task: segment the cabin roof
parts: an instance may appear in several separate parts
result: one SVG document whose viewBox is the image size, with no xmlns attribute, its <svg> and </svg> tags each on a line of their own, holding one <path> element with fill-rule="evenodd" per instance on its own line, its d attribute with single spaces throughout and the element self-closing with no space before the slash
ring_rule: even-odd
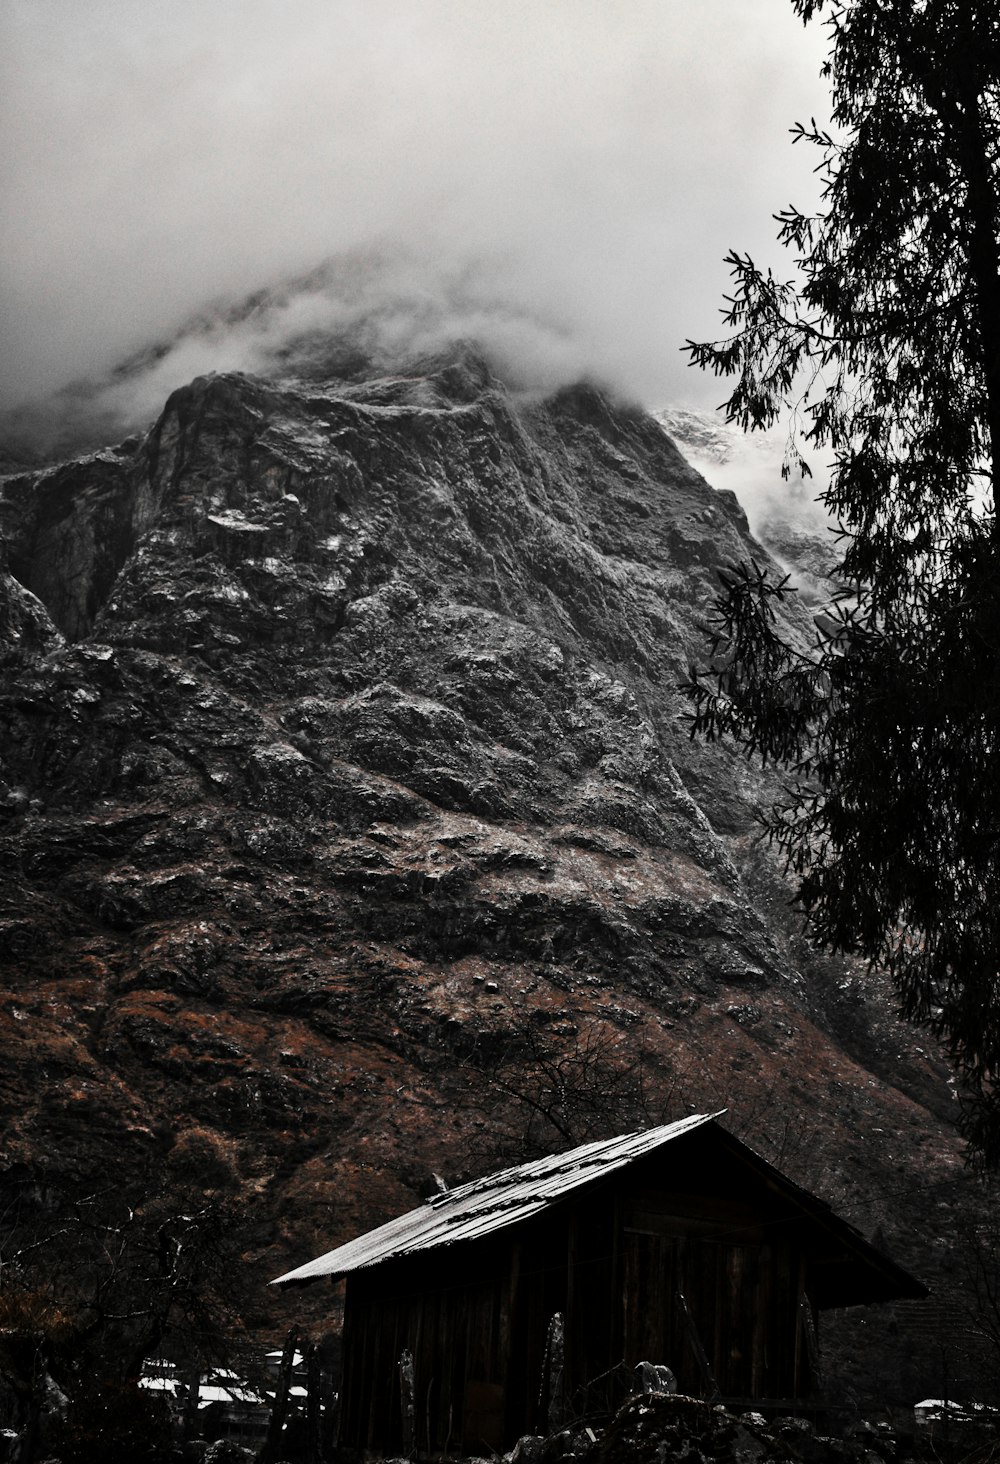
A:
<svg viewBox="0 0 1000 1464">
<path fill-rule="evenodd" d="M 625 1166 L 646 1153 L 709 1121 L 717 1115 L 693 1115 L 674 1123 L 610 1139 L 590 1142 L 567 1152 L 549 1156 L 488 1175 L 431 1197 L 424 1204 L 276 1279 L 275 1285 L 328 1275 L 342 1275 L 401 1256 L 480 1237 L 519 1222 L 540 1211 L 569 1192 Z"/>
<path fill-rule="evenodd" d="M 571 1150 L 493 1173 L 431 1197 L 423 1205 L 277 1278 L 272 1284 L 303 1283 L 327 1276 L 341 1276 L 414 1254 L 477 1239 L 520 1223 L 578 1190 L 630 1165 L 642 1157 L 708 1125 L 714 1140 L 723 1144 L 719 1159 L 748 1165 L 822 1236 L 839 1279 L 840 1306 L 862 1301 L 926 1296 L 926 1287 L 869 1244 L 859 1232 L 835 1214 L 825 1202 L 792 1182 L 715 1122 L 726 1110 L 711 1114 L 694 1114 L 676 1122 L 610 1139 L 590 1142 Z"/>
</svg>

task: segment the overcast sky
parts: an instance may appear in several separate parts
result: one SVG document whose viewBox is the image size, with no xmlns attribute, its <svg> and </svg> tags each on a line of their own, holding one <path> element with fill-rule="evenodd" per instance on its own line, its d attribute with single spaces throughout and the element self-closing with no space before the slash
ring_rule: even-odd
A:
<svg viewBox="0 0 1000 1464">
<path fill-rule="evenodd" d="M 456 330 L 496 337 L 541 378 L 590 371 L 655 405 L 670 400 L 715 404 L 724 390 L 683 366 L 682 340 L 716 333 L 729 246 L 774 259 L 772 212 L 788 203 L 811 204 L 815 158 L 787 137 L 794 120 L 826 116 L 822 31 L 798 23 L 788 0 L 0 0 L 0 119 L 3 207 L 0 259 L 4 346 L 0 393 L 6 405 L 108 367 L 212 302 L 282 281 L 334 256 L 362 267 L 368 304 L 384 290 L 393 313 L 454 314 Z M 169 368 L 185 374 L 231 361 L 218 341 Z M 313 299 L 288 317 L 297 325 L 314 308 L 335 324 L 339 307 Z"/>
</svg>

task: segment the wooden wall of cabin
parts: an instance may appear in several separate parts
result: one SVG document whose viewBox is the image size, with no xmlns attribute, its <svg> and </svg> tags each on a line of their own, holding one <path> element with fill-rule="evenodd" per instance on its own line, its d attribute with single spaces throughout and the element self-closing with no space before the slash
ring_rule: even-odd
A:
<svg viewBox="0 0 1000 1464">
<path fill-rule="evenodd" d="M 564 1206 L 483 1240 L 428 1253 L 348 1276 L 345 1300 L 344 1363 L 339 1442 L 348 1450 L 400 1451 L 404 1444 L 399 1359 L 406 1348 L 414 1357 L 416 1443 L 423 1450 L 499 1451 L 527 1432 L 548 1431 L 550 1398 L 542 1392 L 549 1327 L 555 1312 L 565 1317 L 565 1368 L 560 1402 L 567 1417 L 603 1408 L 610 1396 L 601 1375 L 615 1368 L 614 1404 L 623 1396 L 620 1373 L 622 1340 L 620 1284 L 616 1283 L 615 1207 L 613 1198 L 588 1199 L 585 1203 Z"/>
<path fill-rule="evenodd" d="M 443 1275 L 439 1264 L 427 1256 L 422 1266 L 388 1266 L 349 1277 L 345 1310 L 343 1390 L 339 1442 L 348 1447 L 400 1453 L 405 1443 L 400 1361 L 405 1349 L 413 1356 L 415 1436 L 421 1451 L 463 1447 L 468 1427 L 488 1438 L 502 1430 L 507 1318 L 504 1278 L 487 1266 L 479 1276 L 469 1275 L 461 1265 L 452 1276 Z M 474 1384 L 472 1404 L 479 1417 L 466 1419 L 470 1380 Z"/>
<path fill-rule="evenodd" d="M 801 1318 L 806 1269 L 798 1218 L 776 1195 L 741 1187 L 731 1172 L 673 1172 L 667 1185 L 655 1164 L 637 1165 L 620 1192 L 624 1356 L 628 1369 L 643 1360 L 666 1364 L 674 1371 L 681 1391 L 708 1397 L 715 1389 L 725 1400 L 754 1402 L 803 1400 L 811 1397 L 815 1384 Z"/>
<path fill-rule="evenodd" d="M 426 1450 L 499 1451 L 525 1432 L 546 1431 L 550 1421 L 540 1391 L 549 1322 L 556 1311 L 565 1315 L 564 1405 L 567 1418 L 596 1415 L 615 1406 L 629 1386 L 631 1369 L 642 1359 L 671 1366 L 682 1391 L 708 1396 L 710 1372 L 723 1398 L 760 1402 L 809 1398 L 814 1383 L 799 1315 L 808 1248 L 798 1218 L 775 1193 L 727 1167 L 679 1163 L 681 1144 L 666 1163 L 657 1155 L 567 1198 L 550 1211 L 484 1238 L 350 1275 L 346 1294 L 341 1442 L 352 1448 L 399 1452 L 403 1443 L 398 1361 L 405 1348 L 414 1355 L 416 1444 Z"/>
<path fill-rule="evenodd" d="M 548 1216 L 539 1224 L 528 1223 L 506 1233 L 351 1274 L 347 1279 L 344 1331 L 344 1367 L 339 1440 L 347 1450 L 401 1451 L 404 1442 L 399 1360 L 405 1348 L 414 1358 L 416 1445 L 423 1450 L 498 1450 L 539 1424 L 538 1397 L 548 1323 L 553 1311 L 565 1311 L 567 1250 L 564 1223 L 553 1226 Z"/>
<path fill-rule="evenodd" d="M 654 1167 L 639 1166 L 627 1176 L 617 1176 L 558 1207 L 560 1231 L 551 1234 L 551 1265 L 557 1245 L 566 1246 L 566 1408 L 569 1418 L 612 1412 L 634 1384 L 633 1369 L 640 1360 L 666 1364 L 675 1372 L 681 1392 L 708 1397 L 715 1391 L 728 1400 L 763 1403 L 809 1399 L 816 1385 L 800 1315 L 806 1271 L 797 1219 L 774 1197 L 731 1192 L 731 1183 L 699 1183 L 703 1193 L 670 1190 Z M 549 1294 L 533 1306 L 529 1328 L 538 1337 L 559 1300 Z M 526 1347 L 534 1379 L 539 1375 L 533 1349 Z"/>
<path fill-rule="evenodd" d="M 564 1233 L 568 1259 L 566 1293 L 566 1386 L 565 1405 L 568 1418 L 597 1418 L 615 1411 L 629 1391 L 631 1381 L 624 1378 L 621 1365 L 624 1354 L 623 1263 L 620 1210 L 615 1187 L 604 1185 L 575 1198 L 566 1211 Z"/>
<path fill-rule="evenodd" d="M 627 1230 L 624 1237 L 625 1273 L 625 1358 L 628 1368 L 643 1360 L 665 1363 L 675 1372 L 680 1392 L 709 1397 L 716 1389 L 722 1398 L 732 1401 L 775 1402 L 809 1398 L 813 1388 L 799 1317 L 801 1263 L 797 1254 L 781 1246 L 743 1245 Z"/>
</svg>

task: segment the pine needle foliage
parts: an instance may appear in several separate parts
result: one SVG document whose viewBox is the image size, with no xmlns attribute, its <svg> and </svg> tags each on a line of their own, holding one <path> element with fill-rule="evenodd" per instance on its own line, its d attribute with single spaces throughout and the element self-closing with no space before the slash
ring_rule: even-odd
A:
<svg viewBox="0 0 1000 1464">
<path fill-rule="evenodd" d="M 949 1048 L 963 1081 L 963 1127 L 975 1161 L 1000 1165 L 1000 538 L 994 502 L 1000 467 L 1000 2 L 988 0 L 791 0 L 800 19 L 828 27 L 832 128 L 796 125 L 792 140 L 816 150 L 823 192 L 815 216 L 790 208 L 776 215 L 780 241 L 795 253 L 797 278 L 784 283 L 739 252 L 727 256 L 735 284 L 724 311 L 726 338 L 687 346 L 693 364 L 736 379 L 725 412 L 747 431 L 767 427 L 789 414 L 791 445 L 783 471 L 808 471 L 808 455 L 822 452 L 831 472 L 822 498 L 843 537 L 838 594 L 811 650 L 784 635 L 776 609 L 791 590 L 751 562 L 731 569 L 716 603 L 708 664 L 689 673 L 693 735 L 734 738 L 743 749 L 787 770 L 787 796 L 766 817 L 767 830 L 796 880 L 797 898 L 822 946 L 861 955 L 891 972 L 905 1018 L 931 1028 Z"/>
</svg>

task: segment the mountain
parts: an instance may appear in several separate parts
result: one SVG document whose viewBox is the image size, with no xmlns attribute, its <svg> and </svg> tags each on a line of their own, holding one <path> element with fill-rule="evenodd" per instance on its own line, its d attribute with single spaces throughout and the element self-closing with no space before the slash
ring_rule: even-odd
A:
<svg viewBox="0 0 1000 1464">
<path fill-rule="evenodd" d="M 791 576 L 803 604 L 821 612 L 835 590 L 835 573 L 843 547 L 817 497 L 826 483 L 826 471 L 810 451 L 813 462 L 805 475 L 795 454 L 789 452 L 788 432 L 778 426 L 747 436 L 737 424 L 727 422 L 722 414 L 669 407 L 656 413 L 656 418 L 684 453 L 690 463 L 704 473 L 716 487 L 729 487 L 748 511 L 753 532 L 782 569 Z"/>
<path fill-rule="evenodd" d="M 166 1173 L 181 1151 L 222 1154 L 245 1217 L 241 1240 L 255 1328 L 276 1336 L 289 1307 L 323 1327 L 328 1297 L 275 1298 L 265 1280 L 412 1204 L 442 1174 L 450 1184 L 510 1160 L 708 1107 L 729 1109 L 728 1124 L 933 1284 L 954 1261 L 954 1233 L 978 1201 L 962 1163 L 950 1074 L 928 1038 L 897 1023 L 880 980 L 813 952 L 799 930 L 780 871 L 756 838 L 755 809 L 780 786 L 727 749 L 690 741 L 679 684 L 702 648 L 719 566 L 750 553 L 768 563 L 734 494 L 709 487 L 654 418 L 584 383 L 544 398 L 507 389 L 471 349 L 388 373 L 332 351 L 325 367 L 314 341 L 307 373 L 203 376 L 172 395 L 149 432 L 82 458 L 8 476 L 1 485 L 0 734 L 3 1170 L 39 1176 Z M 892 1388 L 934 1391 L 939 1313 L 900 1310 Z M 873 1319 L 838 1332 L 843 1389 L 870 1386 Z M 808 644 L 810 610 L 791 606 L 786 629 Z"/>
</svg>

